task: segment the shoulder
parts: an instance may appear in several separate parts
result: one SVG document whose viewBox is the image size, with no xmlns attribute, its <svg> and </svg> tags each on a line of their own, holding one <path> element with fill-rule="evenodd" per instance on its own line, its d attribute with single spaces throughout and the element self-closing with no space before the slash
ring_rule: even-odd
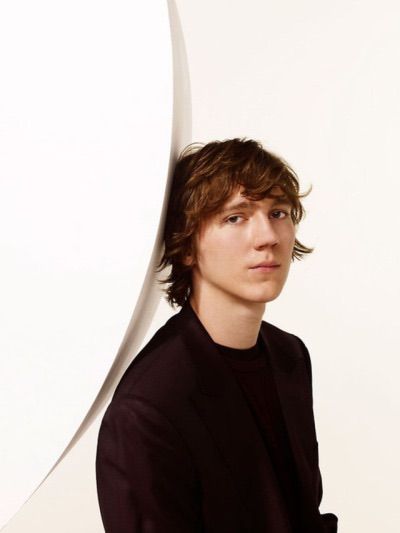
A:
<svg viewBox="0 0 400 533">
<path fill-rule="evenodd" d="M 283 348 L 289 348 L 294 349 L 294 355 L 299 355 L 299 348 L 301 352 L 308 351 L 302 339 L 293 333 L 284 330 L 266 321 L 262 321 L 261 326 L 261 331 L 264 336 L 270 339 L 275 343 L 280 345 Z"/>
<path fill-rule="evenodd" d="M 162 402 L 169 397 L 181 397 L 188 394 L 193 386 L 194 376 L 190 359 L 187 355 L 187 350 L 182 338 L 182 334 L 180 322 L 174 314 L 154 335 L 151 339 L 135 357 L 123 375 L 114 394 L 112 403 L 116 403 L 133 395 L 155 403 Z"/>
<path fill-rule="evenodd" d="M 305 344 L 301 338 L 295 334 L 284 330 L 266 321 L 262 321 L 261 327 L 261 331 L 263 338 L 270 350 L 272 356 L 278 357 L 281 364 L 290 367 L 294 366 L 299 363 L 306 368 L 311 381 L 311 364 L 309 352 Z"/>
</svg>

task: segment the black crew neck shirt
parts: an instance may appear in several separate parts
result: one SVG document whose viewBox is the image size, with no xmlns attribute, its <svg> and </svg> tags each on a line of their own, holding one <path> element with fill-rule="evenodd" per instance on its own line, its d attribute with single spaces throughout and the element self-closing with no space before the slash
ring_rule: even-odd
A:
<svg viewBox="0 0 400 533">
<path fill-rule="evenodd" d="M 256 345 L 248 349 L 236 349 L 215 343 L 217 348 L 231 368 L 254 417 L 270 458 L 287 507 L 288 515 L 294 532 L 301 530 L 300 521 L 299 496 L 298 485 L 292 453 L 277 390 L 271 368 L 267 348 L 259 335 Z"/>
</svg>

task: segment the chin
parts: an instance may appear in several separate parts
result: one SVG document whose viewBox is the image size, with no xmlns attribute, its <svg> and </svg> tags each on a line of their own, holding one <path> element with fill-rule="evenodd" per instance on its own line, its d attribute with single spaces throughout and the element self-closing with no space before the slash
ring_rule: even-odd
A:
<svg viewBox="0 0 400 533">
<path fill-rule="evenodd" d="M 274 291 L 268 290 L 270 291 L 264 291 L 257 295 L 254 295 L 253 301 L 259 303 L 267 303 L 272 301 L 276 299 L 280 294 L 282 290 L 282 288 L 281 288 Z"/>
</svg>

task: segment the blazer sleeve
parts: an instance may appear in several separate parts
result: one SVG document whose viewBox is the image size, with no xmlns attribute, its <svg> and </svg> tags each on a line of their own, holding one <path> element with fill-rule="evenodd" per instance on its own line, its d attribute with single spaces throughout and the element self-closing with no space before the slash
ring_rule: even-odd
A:
<svg viewBox="0 0 400 533">
<path fill-rule="evenodd" d="M 338 519 L 336 515 L 332 513 L 326 513 L 320 515 L 323 529 L 324 533 L 337 533 L 338 523 Z M 298 336 L 297 338 L 300 342 L 304 356 L 310 383 L 311 390 L 312 392 L 312 371 L 311 360 L 308 349 L 302 340 Z M 320 470 L 318 465 L 318 473 L 317 496 L 317 503 L 318 508 L 322 500 L 323 492 L 322 479 Z"/>
<path fill-rule="evenodd" d="M 96 463 L 97 488 L 101 514 L 106 533 L 196 533 L 201 531 L 200 512 L 200 500 L 196 475 L 189 451 L 181 437 L 167 418 L 157 409 L 139 397 L 126 397 L 112 402 L 106 412 L 101 425 L 98 440 Z"/>
</svg>

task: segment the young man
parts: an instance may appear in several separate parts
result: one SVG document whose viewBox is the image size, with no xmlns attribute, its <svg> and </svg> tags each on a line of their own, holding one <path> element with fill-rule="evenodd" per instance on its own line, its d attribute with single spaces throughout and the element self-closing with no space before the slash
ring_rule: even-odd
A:
<svg viewBox="0 0 400 533">
<path fill-rule="evenodd" d="M 296 229 L 303 215 L 296 175 L 283 160 L 265 150 L 256 141 L 234 139 L 187 148 L 178 162 L 174 175 L 164 234 L 165 249 L 159 268 L 170 266 L 167 295 L 169 303 L 183 307 L 156 334 L 134 360 L 122 379 L 103 420 L 99 436 L 97 462 L 98 495 L 106 533 L 312 533 L 337 532 L 337 517 L 332 514 L 321 515 L 318 509 L 322 494 L 312 403 L 311 368 L 307 348 L 298 337 L 262 320 L 267 302 L 274 300 L 282 291 L 292 260 L 312 251 L 296 239 Z"/>
</svg>

